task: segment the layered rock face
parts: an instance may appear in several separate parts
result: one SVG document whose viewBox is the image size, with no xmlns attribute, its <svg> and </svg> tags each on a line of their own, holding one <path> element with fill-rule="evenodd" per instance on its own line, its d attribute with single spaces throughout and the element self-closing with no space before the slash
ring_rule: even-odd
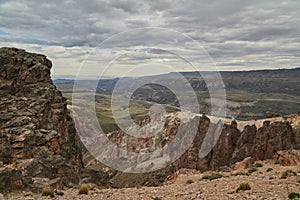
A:
<svg viewBox="0 0 300 200">
<path fill-rule="evenodd" d="M 67 185 L 73 183 L 78 183 L 82 164 L 82 158 L 79 140 L 77 136 L 73 121 L 68 112 L 66 100 L 53 84 L 50 76 L 51 62 L 43 55 L 29 53 L 23 50 L 12 48 L 0 48 L 0 157 L 0 192 L 7 192 L 24 189 L 37 190 L 41 187 L 40 183 L 52 182 L 57 185 Z"/>
</svg>

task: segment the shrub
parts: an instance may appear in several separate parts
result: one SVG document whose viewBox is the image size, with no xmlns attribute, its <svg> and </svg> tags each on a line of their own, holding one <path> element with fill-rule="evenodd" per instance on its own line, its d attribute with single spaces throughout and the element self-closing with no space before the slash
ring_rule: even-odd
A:
<svg viewBox="0 0 300 200">
<path fill-rule="evenodd" d="M 275 165 L 280 164 L 278 159 L 274 159 L 274 163 Z"/>
<path fill-rule="evenodd" d="M 137 189 L 141 189 L 143 187 L 141 185 L 137 185 L 136 188 Z"/>
<path fill-rule="evenodd" d="M 192 180 L 188 180 L 187 179 L 186 184 L 191 184 L 195 182 Z"/>
<path fill-rule="evenodd" d="M 255 163 L 255 165 L 254 165 L 256 168 L 263 167 L 263 164 L 261 163 Z"/>
<path fill-rule="evenodd" d="M 234 176 L 247 175 L 246 173 L 242 172 L 238 172 L 232 175 L 234 175 Z"/>
<path fill-rule="evenodd" d="M 223 177 L 221 174 L 217 173 L 214 173 L 210 175 L 208 174 L 202 176 L 202 179 L 207 179 L 211 181 L 212 180 L 217 179 Z"/>
<path fill-rule="evenodd" d="M 248 171 L 249 174 L 253 174 L 252 173 L 258 170 L 257 169 L 256 167 L 251 167 Z"/>
<path fill-rule="evenodd" d="M 85 184 L 84 184 L 80 186 L 78 194 L 79 192 L 80 196 L 82 194 L 88 194 L 88 193 L 90 189 L 89 185 Z"/>
<path fill-rule="evenodd" d="M 54 191 L 50 188 L 47 187 L 43 188 L 42 192 L 42 196 L 47 196 L 54 197 Z"/>
<path fill-rule="evenodd" d="M 159 197 L 154 197 L 151 199 L 156 200 L 161 200 L 161 198 Z"/>
<path fill-rule="evenodd" d="M 292 192 L 288 194 L 288 198 L 291 199 L 300 198 L 300 194 L 298 193 Z"/>
<path fill-rule="evenodd" d="M 297 174 L 297 173 L 291 170 L 287 170 L 283 172 L 282 171 L 281 179 L 285 179 L 289 176 L 296 176 Z"/>
<path fill-rule="evenodd" d="M 251 188 L 249 184 L 247 183 L 241 183 L 237 189 L 236 188 L 236 192 L 238 192 L 242 190 L 242 191 L 247 190 L 251 190 Z"/>
<path fill-rule="evenodd" d="M 269 172 L 273 170 L 273 168 L 268 168 L 267 167 L 266 172 Z"/>
<path fill-rule="evenodd" d="M 202 179 L 209 179 L 210 175 L 208 174 L 206 174 L 202 176 Z"/>
<path fill-rule="evenodd" d="M 218 173 L 217 173 L 213 173 L 209 178 L 209 180 L 213 180 L 216 179 L 224 177 L 220 174 Z"/>
</svg>

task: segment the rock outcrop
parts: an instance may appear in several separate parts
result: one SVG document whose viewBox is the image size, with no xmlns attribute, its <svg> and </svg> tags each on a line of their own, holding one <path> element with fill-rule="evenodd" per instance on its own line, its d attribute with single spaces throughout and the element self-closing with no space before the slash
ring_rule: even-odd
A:
<svg viewBox="0 0 300 200">
<path fill-rule="evenodd" d="M 67 107 L 66 99 L 62 96 L 61 92 L 57 90 L 50 77 L 50 71 L 52 64 L 44 55 L 29 53 L 24 50 L 12 48 L 0 48 L 0 157 L 0 192 L 5 193 L 17 190 L 39 190 L 44 184 L 48 183 L 58 187 L 60 186 L 78 183 L 82 164 L 82 157 L 81 153 L 80 142 L 77 136 L 73 121 L 69 114 Z"/>
<path fill-rule="evenodd" d="M 197 153 L 201 147 L 196 145 L 197 148 L 190 148 L 183 157 L 187 161 L 183 162 L 177 162 L 177 166 L 180 168 L 195 168 L 201 171 L 210 170 L 218 170 L 225 166 L 229 167 L 235 163 L 241 161 L 247 157 L 250 157 L 254 160 L 262 160 L 275 158 L 278 151 L 285 150 L 289 150 L 297 148 L 296 137 L 296 130 L 294 130 L 289 122 L 279 122 L 279 121 L 271 123 L 269 121 L 265 121 L 262 127 L 258 128 L 254 125 L 247 125 L 241 132 L 237 127 L 237 123 L 233 120 L 231 124 L 224 124 L 221 134 L 216 144 L 209 154 L 204 158 L 200 159 Z M 203 127 L 203 124 L 208 124 L 209 118 L 200 118 L 200 127 L 194 142 L 198 144 L 202 144 L 203 140 L 201 139 L 208 129 L 208 125 Z M 187 155 L 197 155 L 190 158 Z M 204 131 L 200 131 L 204 129 Z"/>
<path fill-rule="evenodd" d="M 230 124 L 226 123 L 221 130 L 220 137 L 211 139 L 211 143 L 216 143 L 208 155 L 203 158 L 199 158 L 199 153 L 205 137 L 209 128 L 210 122 L 210 118 L 206 116 L 196 116 L 186 123 L 184 130 L 186 130 L 185 134 L 189 135 L 189 130 L 192 130 L 198 119 L 199 125 L 196 136 L 187 151 L 178 159 L 173 164 L 177 169 L 182 168 L 196 169 L 202 171 L 224 169 L 231 166 L 235 163 L 241 161 L 247 157 L 251 157 L 255 161 L 275 158 L 278 151 L 285 150 L 298 149 L 297 140 L 299 142 L 298 129 L 293 128 L 289 121 L 272 121 L 265 120 L 262 126 L 258 128 L 256 125 L 246 125 L 242 131 L 239 129 L 236 121 L 232 121 Z M 143 138 L 137 139 L 127 135 L 123 131 L 118 131 L 108 134 L 109 139 L 121 147 L 127 147 L 127 152 L 141 152 L 139 151 L 149 152 L 154 147 L 161 148 L 169 143 L 173 139 L 177 129 L 181 123 L 178 114 L 170 114 L 166 119 L 164 129 L 153 136 L 148 138 Z M 152 167 L 146 163 L 152 163 L 144 157 L 141 166 Z M 124 159 L 128 159 L 128 162 L 132 162 L 135 159 L 140 162 L 142 158 L 131 158 L 124 155 Z M 167 155 L 157 155 L 153 160 L 159 160 L 159 156 L 172 156 L 172 151 Z M 213 130 L 219 128 L 218 123 L 211 123 Z M 107 152 L 107 155 L 119 155 L 118 151 Z M 179 149 L 184 147 L 177 146 L 175 149 Z"/>
</svg>

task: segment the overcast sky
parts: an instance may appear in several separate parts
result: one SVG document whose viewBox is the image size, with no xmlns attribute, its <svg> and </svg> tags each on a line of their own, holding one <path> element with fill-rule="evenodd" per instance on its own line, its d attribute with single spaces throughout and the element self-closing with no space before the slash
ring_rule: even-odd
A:
<svg viewBox="0 0 300 200">
<path fill-rule="evenodd" d="M 151 64 L 155 65 L 164 64 L 170 67 L 176 66 L 178 71 L 188 71 L 194 68 L 189 66 L 188 61 L 191 61 L 202 69 L 212 69 L 208 66 L 214 63 L 221 70 L 238 70 L 286 68 L 300 67 L 300 0 L 283 1 L 275 0 L 268 1 L 254 0 L 250 1 L 240 0 L 165 0 L 118 0 L 114 1 L 82 0 L 0 0 L 0 46 L 13 46 L 23 48 L 29 51 L 46 54 L 53 62 L 52 72 L 54 76 L 75 75 L 85 59 L 89 63 L 96 62 L 85 68 L 87 76 L 103 71 L 103 63 L 112 62 L 106 71 L 106 75 L 111 76 L 130 71 L 129 66 L 139 66 L 139 70 L 144 66 L 144 73 L 151 73 Z M 204 56 L 205 50 L 210 56 L 212 61 Z M 164 29 L 144 29 L 146 27 L 158 27 Z M 196 43 L 200 44 L 204 49 L 199 48 Z M 105 45 L 100 46 L 104 40 Z"/>
</svg>

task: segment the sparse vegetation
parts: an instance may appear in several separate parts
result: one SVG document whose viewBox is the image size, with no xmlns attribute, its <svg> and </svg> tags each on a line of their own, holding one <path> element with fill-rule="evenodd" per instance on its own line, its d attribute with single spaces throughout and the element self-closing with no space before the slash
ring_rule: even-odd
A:
<svg viewBox="0 0 300 200">
<path fill-rule="evenodd" d="M 159 197 L 154 197 L 151 199 L 156 200 L 161 200 L 161 198 Z"/>
<path fill-rule="evenodd" d="M 253 165 L 257 168 L 263 167 L 263 164 L 261 163 L 256 163 Z"/>
<path fill-rule="evenodd" d="M 209 180 L 213 180 L 216 179 L 224 177 L 220 174 L 218 173 L 217 173 L 213 173 L 209 178 Z"/>
<path fill-rule="evenodd" d="M 141 185 L 137 185 L 136 188 L 137 189 L 141 189 L 143 187 Z"/>
<path fill-rule="evenodd" d="M 201 179 L 209 179 L 210 175 L 208 174 L 204 174 L 206 175 L 203 175 Z"/>
<path fill-rule="evenodd" d="M 192 180 L 188 180 L 187 179 L 186 184 L 191 184 L 195 182 Z"/>
<path fill-rule="evenodd" d="M 257 168 L 256 167 L 252 167 L 248 170 L 248 174 L 252 174 L 253 172 L 257 171 Z"/>
<path fill-rule="evenodd" d="M 47 196 L 54 197 L 54 195 L 55 195 L 53 190 L 51 188 L 47 187 L 46 187 L 44 188 L 43 188 L 42 192 L 42 196 Z"/>
<path fill-rule="evenodd" d="M 274 163 L 275 165 L 280 164 L 278 159 L 276 159 L 278 158 L 274 159 Z"/>
<path fill-rule="evenodd" d="M 292 192 L 288 194 L 288 198 L 290 199 L 293 199 L 300 198 L 300 194 L 298 193 Z"/>
<path fill-rule="evenodd" d="M 294 171 L 290 170 L 285 170 L 287 171 L 282 172 L 281 177 L 281 179 L 285 179 L 289 176 L 295 176 L 298 174 Z"/>
<path fill-rule="evenodd" d="M 78 193 L 78 194 L 82 195 L 80 194 L 88 194 L 90 189 L 89 185 L 85 184 L 84 184 L 80 186 Z"/>
<path fill-rule="evenodd" d="M 211 180 L 209 181 L 216 179 L 224 177 L 220 174 L 218 173 L 214 173 L 210 175 L 208 174 L 206 174 L 202 176 L 202 179 L 206 179 Z"/>
<path fill-rule="evenodd" d="M 236 188 L 236 192 L 247 190 L 251 190 L 251 188 L 249 184 L 247 183 L 241 183 L 237 189 Z"/>
<path fill-rule="evenodd" d="M 273 168 L 268 168 L 267 167 L 266 172 L 269 172 L 273 170 Z"/>
</svg>

